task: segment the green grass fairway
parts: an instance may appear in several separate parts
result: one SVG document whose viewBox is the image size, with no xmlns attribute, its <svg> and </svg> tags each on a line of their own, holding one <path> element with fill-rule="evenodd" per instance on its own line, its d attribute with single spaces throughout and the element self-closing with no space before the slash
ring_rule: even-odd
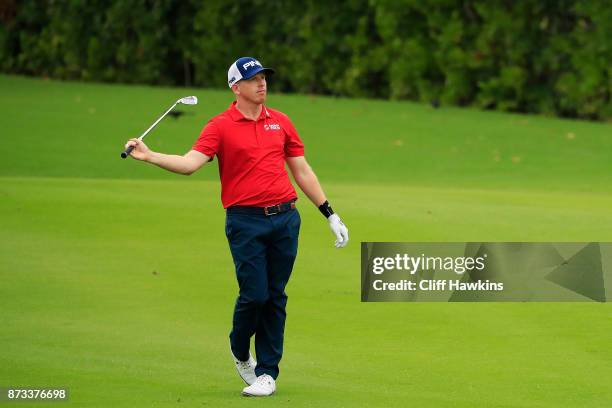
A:
<svg viewBox="0 0 612 408">
<path fill-rule="evenodd" d="M 231 103 L 230 92 L 57 82 L 0 75 L 0 217 L 0 386 L 70 387 L 71 401 L 57 406 L 94 407 L 546 407 L 612 407 L 612 307 L 607 303 L 360 303 L 360 241 L 612 241 L 612 129 L 610 125 L 447 108 L 439 109 L 409 103 L 272 95 L 268 104 L 291 115 L 306 144 L 307 155 L 336 209 L 349 227 L 352 242 L 343 250 L 336 250 L 327 224 L 304 196 L 299 201 L 302 223 L 299 255 L 287 290 L 289 298 L 285 348 L 277 394 L 267 400 L 240 397 L 242 386 L 228 354 L 228 336 L 237 287 L 225 235 L 216 162 L 190 177 L 178 176 L 119 156 L 126 138 L 140 133 L 177 98 L 195 93 L 201 105 L 180 108 L 189 113 L 178 120 L 168 118 L 148 137 L 151 148 L 178 153 L 188 150 L 208 118 Z"/>
</svg>

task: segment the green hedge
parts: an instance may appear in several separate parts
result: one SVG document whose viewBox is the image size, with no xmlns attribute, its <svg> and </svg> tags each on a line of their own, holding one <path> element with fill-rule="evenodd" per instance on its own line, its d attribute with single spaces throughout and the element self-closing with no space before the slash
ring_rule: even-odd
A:
<svg viewBox="0 0 612 408">
<path fill-rule="evenodd" d="M 612 119 L 612 7 L 604 0 L 522 0 L 512 1 L 424 0 L 272 1 L 125 0 L 121 1 L 83 0 L 5 0 L 0 3 L 0 71 L 10 73 L 97 81 L 216 87 L 225 87 L 227 66 L 239 56 L 252 55 L 277 68 L 279 74 L 270 85 L 275 91 L 413 100 L 454 105 L 470 105 L 507 111 L 533 112 L 592 119 Z"/>
</svg>

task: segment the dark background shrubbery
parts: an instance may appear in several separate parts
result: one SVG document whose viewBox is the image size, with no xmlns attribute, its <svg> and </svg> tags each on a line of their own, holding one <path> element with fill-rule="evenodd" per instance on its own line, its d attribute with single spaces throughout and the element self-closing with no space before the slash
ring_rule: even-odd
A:
<svg viewBox="0 0 612 408">
<path fill-rule="evenodd" d="M 457 105 L 470 105 L 507 111 L 534 112 L 592 119 L 612 119 L 612 6 L 605 0 L 528 0 L 506 1 L 472 0 L 424 0 L 274 1 L 116 0 L 0 0 L 0 70 L 4 72 L 57 78 L 112 82 L 219 87 L 225 87 L 227 66 L 240 55 L 256 56 L 279 71 L 271 86 L 276 91 L 412 100 Z"/>
</svg>

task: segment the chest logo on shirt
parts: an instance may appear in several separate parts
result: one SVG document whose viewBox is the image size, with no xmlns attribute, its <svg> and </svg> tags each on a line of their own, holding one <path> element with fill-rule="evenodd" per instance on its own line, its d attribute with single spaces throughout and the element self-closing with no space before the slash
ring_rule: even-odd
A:
<svg viewBox="0 0 612 408">
<path fill-rule="evenodd" d="M 279 130 L 281 129 L 279 124 L 264 124 L 264 128 L 266 131 L 271 130 Z"/>
</svg>

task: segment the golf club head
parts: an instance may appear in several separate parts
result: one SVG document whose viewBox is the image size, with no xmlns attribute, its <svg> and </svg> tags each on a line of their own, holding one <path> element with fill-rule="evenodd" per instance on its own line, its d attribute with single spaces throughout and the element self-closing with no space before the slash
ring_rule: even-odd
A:
<svg viewBox="0 0 612 408">
<path fill-rule="evenodd" d="M 189 96 L 179 99 L 178 103 L 189 105 L 196 105 L 198 102 L 198 100 L 196 96 Z"/>
</svg>

